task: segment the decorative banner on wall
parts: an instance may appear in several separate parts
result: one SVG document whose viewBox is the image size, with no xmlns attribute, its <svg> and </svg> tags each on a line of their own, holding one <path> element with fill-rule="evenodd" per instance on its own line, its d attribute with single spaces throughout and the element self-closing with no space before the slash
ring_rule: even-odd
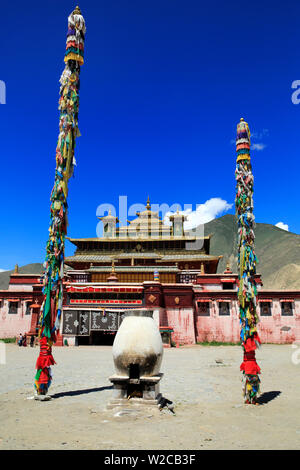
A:
<svg viewBox="0 0 300 470">
<path fill-rule="evenodd" d="M 40 310 L 39 327 L 40 353 L 36 365 L 37 372 L 35 379 L 36 399 L 44 399 L 51 383 L 51 367 L 55 362 L 52 355 L 52 345 L 56 340 L 60 327 L 63 299 L 64 251 L 67 228 L 67 206 L 68 182 L 73 173 L 75 162 L 74 152 L 76 137 L 80 136 L 78 125 L 79 95 L 79 83 L 80 67 L 83 63 L 84 40 L 86 31 L 84 19 L 78 6 L 68 17 L 68 25 L 66 51 L 64 60 L 66 65 L 60 79 L 60 90 L 59 109 L 60 113 L 59 128 L 59 133 L 56 151 L 56 165 L 54 185 L 51 194 L 49 237 L 46 247 L 46 258 L 44 264 L 45 272 L 43 282 L 43 289 L 44 299 Z"/>
<path fill-rule="evenodd" d="M 79 335 L 84 336 L 89 336 L 90 334 L 90 311 L 82 310 L 84 311 L 79 311 Z"/>
<path fill-rule="evenodd" d="M 99 310 L 75 310 L 72 309 L 63 311 L 63 335 L 82 336 L 89 336 L 92 331 L 117 331 L 124 315 L 124 311 L 117 311 L 101 309 Z"/>
<path fill-rule="evenodd" d="M 105 331 L 107 330 L 112 331 L 117 331 L 118 327 L 118 316 L 119 316 L 118 312 L 108 311 L 104 310 L 100 311 L 92 311 L 91 314 L 91 328 L 92 330 Z"/>
<path fill-rule="evenodd" d="M 76 310 L 70 310 L 68 311 L 64 311 L 63 314 L 63 329 L 62 333 L 65 335 L 70 335 L 77 336 L 78 334 L 79 321 L 78 320 L 78 311 Z"/>
<path fill-rule="evenodd" d="M 255 351 L 260 342 L 256 326 L 258 322 L 257 307 L 257 294 L 256 283 L 254 278 L 256 273 L 256 257 L 254 249 L 254 242 L 255 238 L 254 231 L 255 224 L 253 212 L 253 177 L 250 156 L 250 132 L 248 124 L 241 118 L 240 122 L 237 126 L 236 148 L 237 156 L 235 176 L 236 178 L 236 197 L 235 202 L 238 227 L 238 244 L 239 288 L 238 292 L 239 312 L 241 330 L 240 335 L 242 345 L 244 353 L 244 360 L 239 369 L 243 372 L 244 384 L 244 397 L 245 403 L 249 403 L 256 404 L 260 386 L 260 381 L 259 377 L 260 369 L 256 362 Z"/>
</svg>

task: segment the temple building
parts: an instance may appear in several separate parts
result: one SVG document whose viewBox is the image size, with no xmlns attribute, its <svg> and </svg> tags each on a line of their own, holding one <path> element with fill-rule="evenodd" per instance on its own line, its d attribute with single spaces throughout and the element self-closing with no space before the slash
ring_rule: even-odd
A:
<svg viewBox="0 0 300 470">
<path fill-rule="evenodd" d="M 137 212 L 137 217 L 129 222 L 128 226 L 117 227 L 118 219 L 109 213 L 107 216 L 99 218 L 103 223 L 103 238 L 83 238 L 77 239 L 69 238 L 70 242 L 77 248 L 73 256 L 65 258 L 65 263 L 73 269 L 67 273 L 72 281 L 97 282 L 107 282 L 109 274 L 114 266 L 114 272 L 120 283 L 140 283 L 153 280 L 153 273 L 158 272 L 159 278 L 162 283 L 180 283 L 195 280 L 197 272 L 203 271 L 210 274 L 216 274 L 220 256 L 210 255 L 210 243 L 211 235 L 201 237 L 184 231 L 184 222 L 187 218 L 178 212 L 172 215 L 170 219 L 172 226 L 164 225 L 157 212 L 152 212 L 149 197 L 145 211 Z"/>
<path fill-rule="evenodd" d="M 218 264 L 221 257 L 210 254 L 210 241 L 213 234 L 203 235 L 184 230 L 185 216 L 178 211 L 170 216 L 171 226 L 165 225 L 157 212 L 152 211 L 149 197 L 145 209 L 136 213 L 137 217 L 125 226 L 118 226 L 119 220 L 109 212 L 106 216 L 100 218 L 103 224 L 103 236 L 95 238 L 68 238 L 75 248 L 74 255 L 65 259 L 64 303 L 63 307 L 62 326 L 57 345 L 111 344 L 121 323 L 124 312 L 128 309 L 145 307 L 153 310 L 153 316 L 160 329 L 165 347 L 209 341 L 238 342 L 240 331 L 237 295 L 238 274 L 232 272 L 228 263 L 225 272 L 218 274 Z M 0 337 L 17 336 L 21 333 L 36 334 L 39 311 L 43 297 L 42 292 L 41 275 L 26 275 L 15 272 L 11 276 L 8 290 L 0 291 Z M 300 291 L 264 291 L 261 276 L 256 274 L 258 294 L 259 333 L 263 342 L 290 343 L 300 338 Z"/>
</svg>

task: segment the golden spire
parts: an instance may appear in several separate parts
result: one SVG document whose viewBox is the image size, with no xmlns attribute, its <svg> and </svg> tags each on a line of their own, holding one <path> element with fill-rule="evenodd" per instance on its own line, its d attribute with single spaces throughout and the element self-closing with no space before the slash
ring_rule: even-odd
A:
<svg viewBox="0 0 300 470">
<path fill-rule="evenodd" d="M 112 267 L 111 272 L 108 278 L 107 279 L 108 282 L 118 282 L 118 278 L 115 271 L 115 261 L 113 258 L 112 263 Z"/>
<path fill-rule="evenodd" d="M 81 11 L 78 5 L 77 5 L 73 12 L 73 14 L 76 14 L 81 15 Z"/>
<path fill-rule="evenodd" d="M 17 263 L 15 266 L 15 271 L 14 272 L 15 274 L 19 273 L 19 268 Z"/>
<path fill-rule="evenodd" d="M 228 259 L 226 266 L 226 271 L 225 269 L 224 273 L 227 273 L 231 274 L 232 272 L 230 268 L 230 264 Z"/>
<path fill-rule="evenodd" d="M 147 205 L 146 206 L 147 210 L 150 210 L 151 209 L 150 198 L 149 200 L 149 196 L 148 194 Z"/>
</svg>

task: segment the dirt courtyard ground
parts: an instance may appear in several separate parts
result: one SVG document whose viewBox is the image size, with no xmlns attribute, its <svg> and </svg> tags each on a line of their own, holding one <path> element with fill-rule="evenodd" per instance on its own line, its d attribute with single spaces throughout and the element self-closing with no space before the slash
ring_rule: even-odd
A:
<svg viewBox="0 0 300 470">
<path fill-rule="evenodd" d="M 111 346 L 89 346 L 54 348 L 54 355 L 57 365 L 52 367 L 53 381 L 50 392 L 53 398 L 48 402 L 38 402 L 32 399 L 33 393 L 34 366 L 38 355 L 38 348 L 21 348 L 12 344 L 6 344 L 6 364 L 0 364 L 0 449 L 54 449 L 161 450 L 244 449 L 300 449 L 300 364 L 291 359 L 296 350 L 290 345 L 264 345 L 257 353 L 257 360 L 262 370 L 261 378 L 262 384 L 261 406 L 244 405 L 241 392 L 242 388 L 239 366 L 242 360 L 242 351 L 240 346 L 196 346 L 165 349 L 161 370 L 164 374 L 161 383 L 161 393 L 175 404 L 175 415 L 166 409 L 160 412 L 157 408 L 137 410 L 129 401 L 123 413 L 116 409 L 105 409 L 112 395 L 112 389 L 108 377 L 114 373 Z"/>
</svg>

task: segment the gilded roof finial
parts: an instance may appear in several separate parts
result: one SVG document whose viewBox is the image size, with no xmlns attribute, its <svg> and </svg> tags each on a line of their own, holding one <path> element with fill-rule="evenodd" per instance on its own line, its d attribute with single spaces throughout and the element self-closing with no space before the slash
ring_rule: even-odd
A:
<svg viewBox="0 0 300 470">
<path fill-rule="evenodd" d="M 77 5 L 73 12 L 73 14 L 76 14 L 81 15 L 81 11 L 78 5 Z"/>
<path fill-rule="evenodd" d="M 15 271 L 14 272 L 15 274 L 19 273 L 19 267 L 17 263 L 15 266 Z"/>
<path fill-rule="evenodd" d="M 149 200 L 149 196 L 148 194 L 147 205 L 146 206 L 147 210 L 150 210 L 151 209 L 150 198 Z"/>
<path fill-rule="evenodd" d="M 226 266 L 226 271 L 225 269 L 224 273 L 232 274 L 232 272 L 230 266 L 229 260 L 228 259 Z"/>
<path fill-rule="evenodd" d="M 244 119 L 244 118 L 240 118 L 240 122 L 245 120 Z"/>
<path fill-rule="evenodd" d="M 112 267 L 111 272 L 108 278 L 107 279 L 108 282 L 118 282 L 118 278 L 115 271 L 115 261 L 116 260 L 112 259 Z"/>
</svg>

